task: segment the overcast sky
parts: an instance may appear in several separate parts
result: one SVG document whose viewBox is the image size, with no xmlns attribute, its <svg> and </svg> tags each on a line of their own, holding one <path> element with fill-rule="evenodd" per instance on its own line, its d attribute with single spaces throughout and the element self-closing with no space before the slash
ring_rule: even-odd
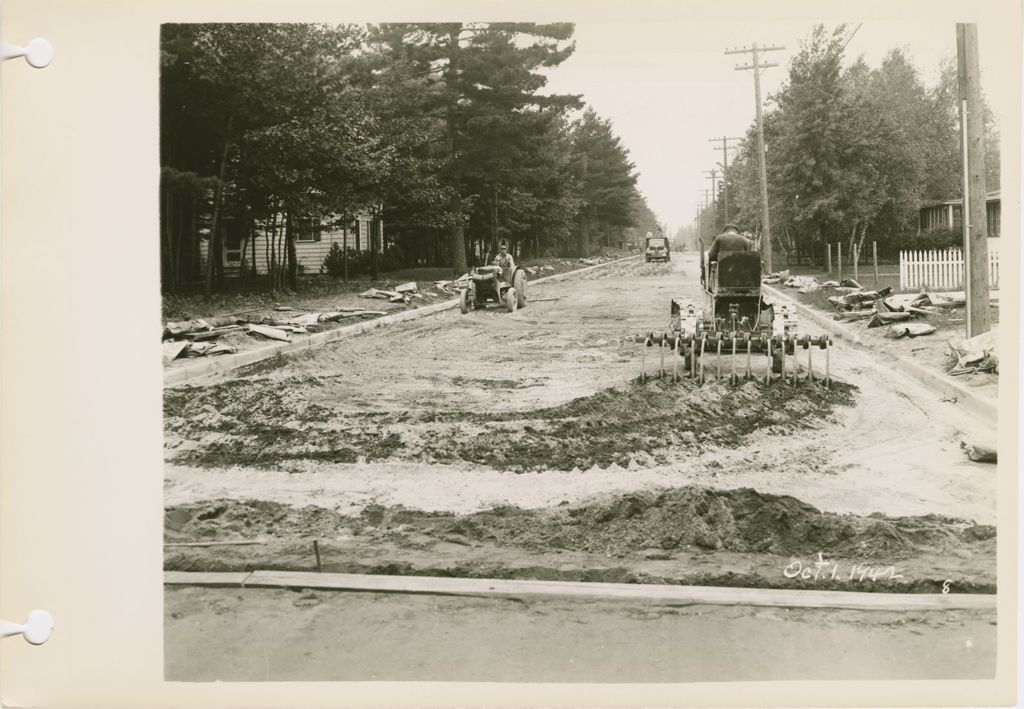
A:
<svg viewBox="0 0 1024 709">
<path fill-rule="evenodd" d="M 766 59 L 780 65 L 762 73 L 762 94 L 765 99 L 786 80 L 788 62 L 813 28 L 813 22 L 760 22 L 746 26 L 735 22 L 577 22 L 575 55 L 550 73 L 548 91 L 580 94 L 602 117 L 610 119 L 640 172 L 639 187 L 660 220 L 669 224 L 673 234 L 678 227 L 691 224 L 711 178 L 703 174 L 722 159 L 720 146 L 708 142 L 709 137 L 743 136 L 756 115 L 752 72 L 734 70 L 737 65 L 749 63 L 750 55 L 725 55 L 723 50 L 752 44 L 785 46 L 785 50 L 770 52 Z M 846 64 L 861 56 L 874 68 L 890 49 L 902 47 L 919 70 L 926 85 L 935 84 L 943 57 L 955 58 L 956 44 L 955 25 L 951 22 L 929 24 L 918 20 L 912 23 L 864 22 L 846 47 Z M 984 26 L 978 27 L 983 86 L 988 95 L 992 93 L 984 78 L 1005 53 L 987 43 Z"/>
</svg>

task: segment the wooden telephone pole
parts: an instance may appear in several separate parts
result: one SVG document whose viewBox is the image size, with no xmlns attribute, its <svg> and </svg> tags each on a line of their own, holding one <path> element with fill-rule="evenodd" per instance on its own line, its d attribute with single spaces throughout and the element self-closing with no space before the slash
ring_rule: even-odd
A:
<svg viewBox="0 0 1024 709">
<path fill-rule="evenodd" d="M 740 141 L 742 138 L 721 136 L 722 137 L 708 139 L 708 142 L 721 142 L 721 148 L 723 156 L 723 160 L 722 164 L 723 170 L 723 194 L 724 222 L 729 224 L 729 197 L 728 174 L 728 141 Z"/>
<path fill-rule="evenodd" d="M 704 173 L 711 181 L 712 186 L 710 192 L 710 203 L 713 208 L 715 206 L 717 199 L 717 185 L 716 181 L 717 175 L 717 170 L 713 169 L 709 171 L 704 171 Z M 714 218 L 712 222 L 716 229 L 718 228 L 717 209 L 714 209 Z"/>
<path fill-rule="evenodd" d="M 695 206 L 697 210 L 696 229 L 696 237 L 694 240 L 694 249 L 698 249 L 698 242 L 703 239 L 703 213 L 701 203 L 697 202 Z"/>
<path fill-rule="evenodd" d="M 703 202 L 698 202 L 698 209 L 700 210 L 701 218 L 701 237 L 703 238 L 709 226 L 709 221 L 706 216 L 708 205 L 708 191 L 706 188 L 702 190 L 698 190 L 698 199 L 703 193 Z M 710 224 L 711 228 L 713 229 L 713 224 Z"/>
<path fill-rule="evenodd" d="M 734 67 L 738 70 L 752 70 L 754 76 L 760 181 L 762 212 L 762 257 L 768 273 L 772 272 L 772 250 L 768 203 L 764 137 L 760 80 L 761 70 L 779 66 L 778 64 L 761 62 L 759 53 L 786 49 L 781 46 L 759 47 L 755 42 L 751 48 L 728 50 L 724 54 L 735 54 L 748 53 L 752 54 L 752 62 L 748 65 Z"/>
<path fill-rule="evenodd" d="M 989 308 L 989 261 L 987 243 L 987 221 L 984 141 L 977 31 L 976 24 L 957 23 L 958 78 L 962 140 L 963 182 L 963 197 L 962 208 L 965 267 L 966 325 L 968 339 L 992 329 Z"/>
</svg>

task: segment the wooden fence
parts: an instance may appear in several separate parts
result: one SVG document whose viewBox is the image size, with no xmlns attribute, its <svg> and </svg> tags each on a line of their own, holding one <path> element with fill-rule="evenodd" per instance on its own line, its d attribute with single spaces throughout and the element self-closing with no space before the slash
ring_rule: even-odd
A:
<svg viewBox="0 0 1024 709">
<path fill-rule="evenodd" d="M 964 288 L 964 255 L 960 248 L 941 250 L 905 250 L 900 252 L 900 290 L 907 290 L 925 287 L 938 290 L 958 290 Z M 999 287 L 999 252 L 997 239 L 988 239 L 989 272 L 989 287 L 995 289 Z"/>
</svg>

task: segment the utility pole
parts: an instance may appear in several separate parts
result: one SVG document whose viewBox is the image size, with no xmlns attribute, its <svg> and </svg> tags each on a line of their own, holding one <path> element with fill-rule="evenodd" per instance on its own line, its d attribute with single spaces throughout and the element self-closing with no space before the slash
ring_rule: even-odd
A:
<svg viewBox="0 0 1024 709">
<path fill-rule="evenodd" d="M 711 198 L 710 191 L 706 187 L 704 190 L 704 212 L 706 213 L 711 203 Z M 710 240 L 714 235 L 715 223 L 713 218 L 706 220 L 706 225 L 710 230 L 708 236 Z"/>
<path fill-rule="evenodd" d="M 698 201 L 695 205 L 697 210 L 696 229 L 696 236 L 694 244 L 695 251 L 697 248 L 698 242 L 703 239 L 703 214 L 701 205 Z"/>
<path fill-rule="evenodd" d="M 772 273 L 772 251 L 767 189 L 765 150 L 760 81 L 760 76 L 762 69 L 780 66 L 776 63 L 761 63 L 759 53 L 786 49 L 782 46 L 760 47 L 755 42 L 751 48 L 726 50 L 725 55 L 747 53 L 752 54 L 752 64 L 735 67 L 735 70 L 752 70 L 754 75 L 757 131 L 761 196 L 762 208 L 762 256 L 767 272 Z"/>
<path fill-rule="evenodd" d="M 711 181 L 712 186 L 711 189 L 711 205 L 714 209 L 717 199 L 717 184 L 716 179 L 718 174 L 716 168 L 709 171 L 704 171 L 704 173 Z M 717 213 L 717 207 L 714 210 L 714 222 L 716 229 L 718 224 Z"/>
<path fill-rule="evenodd" d="M 962 139 L 963 195 L 962 207 L 965 268 L 966 324 L 968 339 L 991 330 L 989 310 L 989 261 L 987 245 L 987 221 L 984 143 L 977 28 L 975 24 L 957 23 L 957 34 L 958 77 Z"/>
<path fill-rule="evenodd" d="M 722 137 L 708 139 L 708 142 L 721 142 L 721 146 L 723 157 L 723 196 L 724 218 L 725 223 L 729 223 L 729 207 L 728 166 L 728 141 L 740 141 L 742 138 L 721 136 Z"/>
</svg>

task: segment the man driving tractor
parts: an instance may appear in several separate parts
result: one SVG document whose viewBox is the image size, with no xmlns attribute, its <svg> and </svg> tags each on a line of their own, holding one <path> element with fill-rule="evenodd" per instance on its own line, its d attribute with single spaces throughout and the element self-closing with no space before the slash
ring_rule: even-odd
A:
<svg viewBox="0 0 1024 709">
<path fill-rule="evenodd" d="M 753 250 L 753 245 L 751 241 L 739 233 L 738 228 L 735 224 L 725 224 L 724 231 L 715 238 L 709 250 L 708 257 L 708 262 L 717 262 L 719 251 L 746 251 Z"/>
<path fill-rule="evenodd" d="M 502 268 L 503 270 L 508 269 L 508 273 L 514 270 L 515 266 L 513 258 L 508 252 L 508 242 L 503 240 L 499 244 L 499 251 L 494 259 L 493 264 Z"/>
</svg>

